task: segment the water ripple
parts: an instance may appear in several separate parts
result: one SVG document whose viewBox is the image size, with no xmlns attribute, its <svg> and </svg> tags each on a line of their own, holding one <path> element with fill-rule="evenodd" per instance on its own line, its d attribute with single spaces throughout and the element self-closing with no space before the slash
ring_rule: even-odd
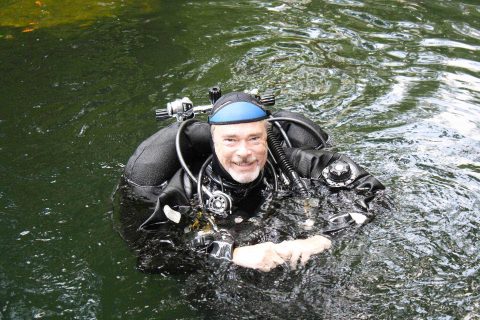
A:
<svg viewBox="0 0 480 320">
<path fill-rule="evenodd" d="M 151 318 L 179 316 L 177 311 L 191 302 L 182 291 L 177 301 L 174 284 L 166 286 L 161 277 L 141 277 L 126 257 L 122 279 L 110 279 L 111 260 L 103 267 L 94 263 L 106 253 L 87 251 L 105 238 L 105 218 L 84 208 L 85 203 L 107 202 L 110 184 L 120 173 L 118 163 L 126 159 L 136 144 L 155 130 L 152 117 L 144 111 L 184 95 L 199 103 L 206 102 L 205 88 L 219 83 L 225 90 L 275 89 L 278 104 L 271 108 L 299 111 L 326 128 L 334 137 L 335 147 L 369 169 L 385 183 L 395 209 L 381 215 L 354 236 L 336 241 L 332 252 L 315 258 L 305 268 L 294 271 L 283 268 L 268 275 L 229 267 L 228 272 L 205 275 L 214 288 L 211 297 L 197 291 L 193 299 L 209 301 L 222 317 L 362 319 L 414 318 L 473 319 L 479 315 L 480 207 L 480 58 L 480 6 L 472 1 L 279 0 L 162 2 L 147 0 L 138 5 L 138 10 L 81 30 L 70 41 L 64 36 L 73 30 L 53 27 L 32 37 L 19 31 L 0 30 L 0 45 L 8 49 L 5 97 L 17 103 L 2 118 L 2 162 L 0 169 L 8 182 L 0 191 L 4 222 L 5 251 L 16 263 L 0 268 L 0 293 L 8 299 L 5 313 L 14 317 L 101 317 L 117 306 L 124 312 L 113 317 Z M 204 288 L 196 273 L 187 280 L 186 292 Z M 117 286 L 123 291 L 113 301 L 106 289 L 123 279 L 129 284 Z M 72 202 L 68 209 L 57 215 L 55 203 Z M 279 204 L 277 210 L 299 210 L 294 204 Z M 15 283 L 17 270 L 28 276 L 22 283 Z M 51 201 L 39 210 L 29 210 L 32 205 Z M 71 249 L 83 257 L 64 256 Z M 16 242 L 14 254 L 9 254 L 10 242 Z M 7 270 L 16 276 L 4 275 Z"/>
<path fill-rule="evenodd" d="M 453 22 L 455 23 L 452 23 L 452 28 L 461 35 L 473 38 L 479 40 L 480 40 L 480 29 L 475 28 L 464 22 L 462 23 Z"/>
</svg>

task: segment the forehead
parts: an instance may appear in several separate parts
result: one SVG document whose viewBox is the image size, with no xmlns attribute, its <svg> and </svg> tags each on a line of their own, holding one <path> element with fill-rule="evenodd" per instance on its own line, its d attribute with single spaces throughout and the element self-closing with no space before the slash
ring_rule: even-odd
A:
<svg viewBox="0 0 480 320">
<path fill-rule="evenodd" d="M 220 125 L 216 125 L 214 131 L 214 136 L 238 136 L 238 137 L 254 135 L 261 135 L 266 133 L 266 127 L 264 121 L 259 121 L 255 122 L 251 122 L 238 124 Z"/>
</svg>

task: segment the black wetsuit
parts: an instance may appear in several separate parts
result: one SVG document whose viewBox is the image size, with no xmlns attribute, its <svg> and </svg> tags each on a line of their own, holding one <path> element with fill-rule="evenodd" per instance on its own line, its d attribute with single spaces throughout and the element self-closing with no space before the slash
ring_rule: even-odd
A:
<svg viewBox="0 0 480 320">
<path fill-rule="evenodd" d="M 204 182 L 211 191 L 220 190 L 230 195 L 233 201 L 232 214 L 222 217 L 202 213 L 201 207 L 195 207 L 197 187 L 180 166 L 171 143 L 178 129 L 178 124 L 173 124 L 150 138 L 139 147 L 126 166 L 124 178 L 136 194 L 147 202 L 156 202 L 155 212 L 142 223 L 138 232 L 154 233 L 159 239 L 169 244 L 169 250 L 184 249 L 183 245 L 178 245 L 178 241 L 190 242 L 189 247 L 197 253 L 206 254 L 218 258 L 230 259 L 232 250 L 235 245 L 252 244 L 259 239 L 252 235 L 255 231 L 249 231 L 250 237 L 239 239 L 239 231 L 245 228 L 258 230 L 261 226 L 261 220 L 273 195 L 273 173 L 265 168 L 261 175 L 254 181 L 248 184 L 240 184 L 229 179 L 215 163 L 207 168 Z M 346 156 L 326 150 L 315 150 L 318 143 L 314 137 L 298 125 L 287 123 L 282 124 L 294 147 L 284 147 L 286 155 L 299 175 L 303 178 L 313 181 L 312 185 L 321 184 L 335 192 L 339 190 L 349 190 L 358 195 L 355 207 L 360 207 L 368 215 L 369 203 L 384 187 L 378 180 Z M 183 141 L 185 156 L 192 172 L 198 173 L 200 167 L 211 151 L 209 125 L 197 121 L 192 126 L 187 127 Z M 327 176 L 328 169 L 339 160 L 348 164 L 349 172 L 346 183 L 334 181 Z M 313 126 L 327 140 L 329 136 L 314 123 L 300 115 L 288 112 L 279 112 L 275 116 L 287 116 L 303 120 Z M 207 218 L 214 219 L 218 229 L 212 229 Z M 169 206 L 174 211 L 164 212 L 165 205 Z M 172 233 L 176 233 L 178 237 L 172 237 Z M 277 135 L 281 140 L 281 136 L 277 131 Z M 160 167 L 154 166 L 160 162 Z M 162 176 L 169 174 L 170 178 Z M 280 189 L 287 189 L 285 185 Z"/>
</svg>

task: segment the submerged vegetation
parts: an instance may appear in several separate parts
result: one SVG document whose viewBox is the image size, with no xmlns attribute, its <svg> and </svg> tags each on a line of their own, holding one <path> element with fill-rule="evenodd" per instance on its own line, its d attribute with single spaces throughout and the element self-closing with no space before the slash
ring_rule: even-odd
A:
<svg viewBox="0 0 480 320">
<path fill-rule="evenodd" d="M 64 24 L 75 24 L 81 27 L 86 27 L 90 25 L 100 18 L 115 18 L 126 7 L 135 7 L 135 10 L 144 13 L 150 12 L 155 8 L 152 2 L 127 0 L 102 1 L 86 0 L 25 0 L 11 1 L 0 1 L 0 27 L 12 27 L 21 29 L 22 32 L 32 32 L 38 29 L 51 27 Z M 8 38 L 6 34 L 2 37 Z"/>
</svg>

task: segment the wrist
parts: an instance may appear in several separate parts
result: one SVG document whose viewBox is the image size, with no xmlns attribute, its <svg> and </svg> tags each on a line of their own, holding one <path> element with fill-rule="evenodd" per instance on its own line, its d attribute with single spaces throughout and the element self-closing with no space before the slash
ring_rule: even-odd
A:
<svg viewBox="0 0 480 320">
<path fill-rule="evenodd" d="M 217 259 L 232 260 L 233 256 L 234 246 L 234 239 L 228 231 L 222 229 L 217 233 L 215 234 L 215 238 L 210 244 L 208 249 L 209 255 Z"/>
</svg>

